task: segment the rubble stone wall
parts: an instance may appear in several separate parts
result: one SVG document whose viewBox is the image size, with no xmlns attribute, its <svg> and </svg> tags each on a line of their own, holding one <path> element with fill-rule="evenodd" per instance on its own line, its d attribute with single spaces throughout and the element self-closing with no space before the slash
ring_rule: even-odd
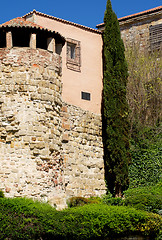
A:
<svg viewBox="0 0 162 240">
<path fill-rule="evenodd" d="M 68 197 L 77 196 L 89 197 L 92 196 L 100 196 L 105 193 L 104 168 L 103 154 L 102 131 L 102 126 L 101 115 L 94 114 L 72 105 L 63 104 L 62 111 L 63 142 L 63 153 L 65 166 L 65 183 L 66 193 Z"/>
<path fill-rule="evenodd" d="M 162 23 L 161 15 L 154 16 L 153 14 L 153 16 L 147 19 L 145 19 L 142 17 L 137 17 L 136 19 L 132 20 L 128 20 L 124 22 L 120 22 L 120 24 L 121 36 L 124 42 L 125 46 L 139 45 L 141 49 L 148 49 L 150 46 L 150 36 L 149 27 L 152 25 L 157 25 Z"/>
<path fill-rule="evenodd" d="M 57 54 L 53 54 L 47 51 L 39 49 L 34 50 L 29 48 L 13 48 L 9 50 L 5 49 L 0 49 L 0 187 L 5 193 L 6 197 L 29 196 L 39 199 L 50 200 L 55 196 L 57 199 L 65 194 L 63 175 L 63 165 L 61 153 L 61 141 L 62 129 L 60 115 L 61 103 L 61 91 L 62 87 L 61 82 L 61 58 Z"/>
<path fill-rule="evenodd" d="M 13 48 L 9 49 L 0 49 L 0 189 L 4 191 L 6 197 L 14 197 L 25 196 L 47 201 L 54 205 L 61 207 L 66 206 L 66 199 L 72 196 L 83 196 L 100 195 L 105 192 L 104 175 L 103 154 L 101 130 L 101 116 L 93 114 L 68 104 L 62 103 L 61 95 L 62 91 L 61 74 L 61 60 L 60 56 L 41 49 L 19 48 Z"/>
</svg>

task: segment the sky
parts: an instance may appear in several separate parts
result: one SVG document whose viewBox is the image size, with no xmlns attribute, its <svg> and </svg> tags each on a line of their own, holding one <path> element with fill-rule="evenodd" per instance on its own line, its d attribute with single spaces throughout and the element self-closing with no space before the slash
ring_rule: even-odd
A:
<svg viewBox="0 0 162 240">
<path fill-rule="evenodd" d="M 103 22 L 104 14 L 106 7 L 106 0 L 83 0 L 79 1 L 75 0 L 25 0 L 27 1 L 19 0 L 1 0 L 0 13 L 0 24 L 1 24 L 14 18 L 23 16 L 34 9 L 40 12 L 60 18 L 83 25 L 93 28 L 96 28 L 96 25 Z M 136 13 L 156 7 L 162 5 L 162 0 L 137 0 L 133 1 L 129 0 L 111 0 L 112 7 L 118 18 L 121 17 Z"/>
</svg>

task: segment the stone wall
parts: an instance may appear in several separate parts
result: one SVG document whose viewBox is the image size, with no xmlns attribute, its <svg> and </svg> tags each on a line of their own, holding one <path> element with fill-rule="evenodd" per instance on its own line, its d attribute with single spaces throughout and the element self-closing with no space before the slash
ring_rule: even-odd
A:
<svg viewBox="0 0 162 240">
<path fill-rule="evenodd" d="M 0 189 L 3 190 L 7 197 L 30 197 L 49 202 L 60 207 L 66 206 L 66 199 L 72 196 L 89 196 L 100 195 L 105 192 L 104 173 L 103 154 L 101 130 L 101 116 L 93 114 L 68 104 L 62 103 L 61 95 L 62 91 L 61 74 L 61 59 L 59 55 L 51 53 L 45 50 L 25 48 L 14 48 L 10 49 L 0 49 Z"/>
<path fill-rule="evenodd" d="M 63 133 L 63 152 L 65 167 L 65 185 L 67 197 L 78 196 L 88 197 L 93 196 L 100 196 L 105 193 L 104 169 L 103 154 L 102 132 L 102 128 L 101 115 L 97 115 L 81 109 L 72 105 L 64 104 L 62 110 L 62 124 L 64 132 Z"/>
<path fill-rule="evenodd" d="M 34 50 L 27 48 L 13 48 L 9 50 L 5 49 L 0 49 L 0 189 L 2 189 L 7 197 L 29 196 L 40 199 L 52 201 L 53 197 L 58 199 L 65 195 L 63 172 L 63 163 L 61 153 L 61 139 L 62 129 L 60 115 L 61 103 L 61 91 L 62 87 L 61 82 L 61 58 L 57 55 L 41 49 Z"/>
<path fill-rule="evenodd" d="M 119 22 L 120 24 L 121 36 L 124 42 L 125 46 L 131 46 L 136 44 L 140 46 L 141 49 L 145 49 L 150 47 L 150 36 L 149 27 L 153 25 L 157 25 L 162 23 L 161 13 L 156 15 L 149 16 L 147 17 L 146 15 L 146 18 L 142 16 L 140 17 L 135 17 L 131 19 L 125 20 Z"/>
</svg>

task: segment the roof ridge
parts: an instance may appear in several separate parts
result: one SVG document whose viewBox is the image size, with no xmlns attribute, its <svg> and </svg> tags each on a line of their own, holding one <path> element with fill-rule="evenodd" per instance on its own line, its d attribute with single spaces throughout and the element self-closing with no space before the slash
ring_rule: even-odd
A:
<svg viewBox="0 0 162 240">
<path fill-rule="evenodd" d="M 92 28 L 76 23 L 66 20 L 65 20 L 61 18 L 55 17 L 51 15 L 45 14 L 41 12 L 37 11 L 34 9 L 32 9 L 34 10 L 28 13 L 23 16 L 22 17 L 24 18 L 30 15 L 31 14 L 36 13 L 36 14 L 44 16 L 48 18 L 54 19 L 58 21 L 66 23 L 80 28 L 91 31 L 92 32 L 94 32 L 100 34 L 102 33 L 98 30 L 93 28 Z"/>
<path fill-rule="evenodd" d="M 119 22 L 123 20 L 128 18 L 132 18 L 138 16 L 143 15 L 147 13 L 154 12 L 158 10 L 162 10 L 162 6 L 160 6 L 146 10 L 136 13 L 132 14 L 122 17 L 118 18 L 118 20 Z M 96 26 L 98 27 L 104 25 L 104 23 L 101 23 Z"/>
<path fill-rule="evenodd" d="M 162 6 L 158 6 L 160 7 L 156 7 L 151 9 L 146 10 L 136 13 L 125 16 L 118 19 L 119 21 L 125 18 L 134 17 L 132 16 L 144 15 L 142 14 L 153 12 L 157 10 L 162 10 Z"/>
<path fill-rule="evenodd" d="M 23 22 L 30 23 L 33 27 L 36 26 L 40 28 L 41 29 L 47 29 L 48 31 L 48 29 L 41 26 L 37 24 L 27 20 L 22 17 L 18 17 L 14 18 L 0 25 L 1 26 L 7 26 L 9 23 L 16 22 L 16 20 L 22 20 Z"/>
<path fill-rule="evenodd" d="M 47 29 L 49 28 L 42 27 L 42 26 L 35 23 L 27 20 L 22 17 L 18 17 L 13 19 L 12 19 L 0 25 L 0 28 L 15 27 L 22 27 L 33 28 L 33 29 L 35 28 L 41 30 L 47 31 L 53 34 L 60 36 L 63 41 L 65 41 L 65 38 L 59 33 L 53 30 Z"/>
</svg>

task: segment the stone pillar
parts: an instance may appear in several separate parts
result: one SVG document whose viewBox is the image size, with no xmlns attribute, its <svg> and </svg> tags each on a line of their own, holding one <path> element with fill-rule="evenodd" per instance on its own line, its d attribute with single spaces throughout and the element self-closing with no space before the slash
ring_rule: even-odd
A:
<svg viewBox="0 0 162 240">
<path fill-rule="evenodd" d="M 36 34 L 35 33 L 31 33 L 30 40 L 30 48 L 36 49 Z"/>
<path fill-rule="evenodd" d="M 47 50 L 49 50 L 51 52 L 55 53 L 55 39 L 51 37 L 47 39 Z"/>
<path fill-rule="evenodd" d="M 12 32 L 10 31 L 6 33 L 6 47 L 8 48 L 12 48 L 13 47 L 12 36 Z"/>
</svg>

